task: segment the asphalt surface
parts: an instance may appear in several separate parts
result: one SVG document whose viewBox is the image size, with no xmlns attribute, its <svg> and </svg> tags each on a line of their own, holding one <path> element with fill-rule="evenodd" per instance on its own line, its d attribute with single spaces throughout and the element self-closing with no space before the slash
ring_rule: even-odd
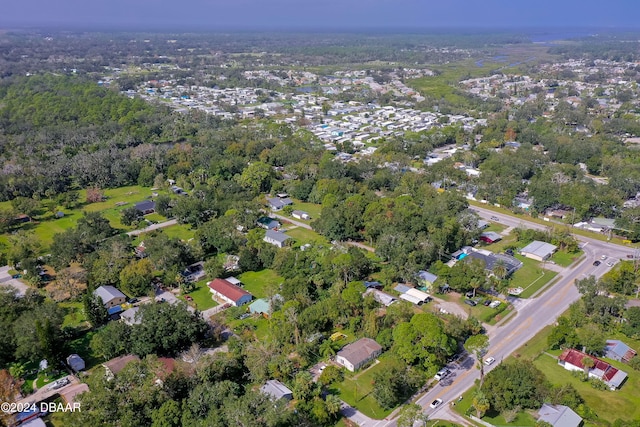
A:
<svg viewBox="0 0 640 427">
<path fill-rule="evenodd" d="M 578 300 L 580 296 L 574 284 L 576 279 L 582 279 L 592 275 L 600 277 L 612 268 L 603 263 L 596 267 L 592 265 L 596 259 L 600 260 L 603 255 L 607 257 L 607 261 L 623 259 L 634 254 L 633 248 L 623 246 L 587 237 L 576 235 L 585 254 L 579 261 L 568 268 L 562 269 L 556 277 L 553 285 L 537 297 L 521 301 L 517 306 L 517 312 L 506 324 L 488 329 L 490 346 L 485 357 L 494 357 L 496 362 L 485 368 L 485 375 L 502 361 L 526 343 L 545 327 L 555 323 L 556 319 L 574 302 Z M 474 385 L 474 381 L 480 377 L 480 372 L 473 357 L 467 357 L 461 364 L 448 365 L 452 372 L 450 376 L 441 381 L 416 401 L 431 419 L 442 419 L 449 420 L 462 424 L 472 425 L 451 410 L 451 403 L 457 401 L 458 397 Z M 472 207 L 482 218 L 511 227 L 523 227 L 545 230 L 545 226 L 483 208 Z M 351 419 L 361 426 L 373 427 L 396 426 L 396 420 L 374 420 L 358 414 Z M 430 403 L 439 398 L 443 400 L 443 404 L 434 409 L 430 408 Z"/>
</svg>

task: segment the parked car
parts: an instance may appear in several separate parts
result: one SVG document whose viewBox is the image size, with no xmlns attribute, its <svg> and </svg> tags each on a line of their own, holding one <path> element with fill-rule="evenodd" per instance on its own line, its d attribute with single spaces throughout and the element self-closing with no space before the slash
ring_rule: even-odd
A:
<svg viewBox="0 0 640 427">
<path fill-rule="evenodd" d="M 606 255 L 602 255 L 601 258 L 602 260 L 606 260 L 607 258 L 607 256 Z"/>
<path fill-rule="evenodd" d="M 65 378 L 62 378 L 52 383 L 47 387 L 49 390 L 53 390 L 61 388 L 69 384 L 70 383 L 69 379 Z"/>
<path fill-rule="evenodd" d="M 600 265 L 601 263 L 601 262 L 597 260 L 593 262 L 593 266 L 597 266 L 596 267 Z"/>
<path fill-rule="evenodd" d="M 483 302 L 484 307 L 485 306 L 489 306 L 491 304 L 491 300 L 487 299 Z"/>
<path fill-rule="evenodd" d="M 467 299 L 463 302 L 466 304 L 471 306 L 475 306 L 478 304 L 474 301 L 469 299 Z"/>
<path fill-rule="evenodd" d="M 491 302 L 489 306 L 492 308 L 498 308 L 500 306 L 501 302 L 498 300 L 493 300 L 495 301 Z"/>
<path fill-rule="evenodd" d="M 492 365 L 495 361 L 495 358 L 491 357 L 484 359 L 484 364 L 488 366 Z"/>
<path fill-rule="evenodd" d="M 615 264 L 611 261 L 607 261 L 606 264 L 607 266 L 611 267 Z"/>
<path fill-rule="evenodd" d="M 436 408 L 441 405 L 443 401 L 442 400 L 442 399 L 437 398 L 439 399 L 434 400 L 430 405 L 430 408 Z"/>
<path fill-rule="evenodd" d="M 491 216 L 491 220 L 494 221 L 498 222 L 499 220 L 500 219 L 496 216 Z"/>
<path fill-rule="evenodd" d="M 445 368 L 437 372 L 437 373 L 434 377 L 435 380 L 439 381 L 444 378 L 450 374 L 450 370 Z"/>
</svg>

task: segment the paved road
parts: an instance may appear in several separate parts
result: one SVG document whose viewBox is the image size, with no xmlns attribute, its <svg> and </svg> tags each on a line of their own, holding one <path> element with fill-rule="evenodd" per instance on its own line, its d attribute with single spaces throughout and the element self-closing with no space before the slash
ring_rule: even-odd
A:
<svg viewBox="0 0 640 427">
<path fill-rule="evenodd" d="M 172 226 L 178 224 L 178 222 L 176 219 L 172 219 L 161 223 L 153 224 L 143 229 L 131 231 L 126 233 L 127 235 L 132 236 L 136 236 L 144 233 L 163 228 Z"/>
<path fill-rule="evenodd" d="M 623 259 L 634 253 L 634 249 L 584 236 L 576 236 L 586 256 L 577 264 L 559 273 L 553 286 L 538 297 L 530 299 L 519 305 L 516 315 L 505 325 L 489 329 L 490 346 L 486 355 L 496 358 L 496 363 L 485 370 L 486 373 L 528 341 L 546 326 L 554 323 L 559 315 L 566 311 L 569 305 L 579 299 L 580 295 L 574 285 L 575 279 L 582 279 L 592 275 L 600 277 L 610 269 L 604 262 L 596 268 L 591 263 L 605 254 L 608 258 Z M 450 404 L 471 387 L 479 376 L 479 371 L 473 358 L 468 358 L 464 366 L 455 366 L 451 376 L 437 385 L 417 400 L 432 419 L 441 418 L 461 423 L 459 416 L 451 413 Z M 472 207 L 484 218 L 497 217 L 499 223 L 512 227 L 520 226 L 544 230 L 545 226 L 476 206 Z M 396 426 L 396 420 L 380 421 L 371 419 L 361 425 L 369 427 L 386 426 Z M 435 409 L 429 408 L 429 404 L 437 398 L 443 399 L 444 404 Z"/>
</svg>

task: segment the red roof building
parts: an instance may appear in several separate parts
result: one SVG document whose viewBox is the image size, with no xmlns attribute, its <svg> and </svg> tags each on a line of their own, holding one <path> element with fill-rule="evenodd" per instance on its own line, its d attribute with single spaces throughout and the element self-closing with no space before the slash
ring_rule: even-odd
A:
<svg viewBox="0 0 640 427">
<path fill-rule="evenodd" d="M 628 375 L 623 371 L 619 370 L 608 363 L 595 357 L 574 349 L 565 349 L 558 359 L 558 363 L 566 369 L 574 371 L 584 371 L 585 368 L 583 362 L 584 358 L 589 358 L 593 360 L 594 366 L 588 370 L 588 375 L 599 379 L 606 383 L 612 390 L 619 388 Z"/>
<path fill-rule="evenodd" d="M 253 296 L 248 292 L 224 279 L 217 278 L 207 284 L 212 294 L 222 300 L 235 306 L 239 306 L 248 303 L 252 300 Z"/>
</svg>

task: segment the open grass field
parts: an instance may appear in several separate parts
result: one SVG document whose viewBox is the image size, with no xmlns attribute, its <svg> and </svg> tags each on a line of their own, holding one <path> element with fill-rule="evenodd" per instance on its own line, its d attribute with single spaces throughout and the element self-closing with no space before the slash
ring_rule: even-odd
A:
<svg viewBox="0 0 640 427">
<path fill-rule="evenodd" d="M 297 199 L 291 199 L 294 203 L 293 206 L 294 210 L 299 210 L 307 212 L 311 216 L 311 220 L 297 220 L 303 222 L 309 222 L 320 217 L 321 209 L 322 211 L 322 206 L 319 204 L 310 203 L 301 201 Z"/>
<path fill-rule="evenodd" d="M 328 245 L 329 243 L 326 238 L 322 236 L 316 232 L 302 227 L 296 227 L 286 231 L 285 233 L 295 239 L 295 244 L 299 245 L 308 244 L 306 243 L 313 244 Z"/>
<path fill-rule="evenodd" d="M 284 279 L 273 270 L 269 269 L 265 269 L 257 272 L 245 272 L 236 277 L 244 284 L 244 289 L 252 294 L 256 298 L 263 298 L 268 296 L 268 290 L 271 285 L 276 291 Z"/>
<path fill-rule="evenodd" d="M 520 287 L 524 290 L 520 296 L 523 298 L 528 298 L 554 278 L 557 274 L 556 272 L 548 270 L 543 270 L 539 262 L 516 254 L 516 258 L 523 262 L 523 266 L 512 275 L 510 283 L 510 287 L 516 288 Z"/>
<path fill-rule="evenodd" d="M 69 327 L 80 328 L 89 327 L 86 316 L 84 312 L 84 307 L 82 302 L 63 302 L 58 305 L 65 310 L 65 315 L 62 327 Z"/>
<path fill-rule="evenodd" d="M 219 304 L 212 298 L 212 295 L 207 285 L 208 280 L 202 280 L 196 283 L 196 289 L 192 292 L 188 294 L 193 300 L 193 303 L 195 303 L 197 310 L 202 311 L 212 308 Z M 185 300 L 184 295 L 180 295 L 179 299 L 183 300 L 189 304 L 190 302 Z"/>
<path fill-rule="evenodd" d="M 580 250 L 575 253 L 571 253 L 559 251 L 554 254 L 551 259 L 552 261 L 561 266 L 566 267 L 572 264 L 580 258 L 584 253 Z"/>
<path fill-rule="evenodd" d="M 373 387 L 373 379 L 376 372 L 381 372 L 398 363 L 404 364 L 396 359 L 390 354 L 385 354 L 378 359 L 380 363 L 354 374 L 346 373 L 344 381 L 333 386 L 336 389 L 331 391 L 336 393 L 340 398 L 366 415 L 375 419 L 381 419 L 390 414 L 393 410 L 385 410 L 380 406 L 372 395 Z"/>
<path fill-rule="evenodd" d="M 150 188 L 138 186 L 129 186 L 120 188 L 103 190 L 106 200 L 102 202 L 87 204 L 83 202 L 86 198 L 86 190 L 79 191 L 79 205 L 73 209 L 65 209 L 59 206 L 54 210 L 64 212 L 64 217 L 56 218 L 52 212 L 42 210 L 39 215 L 36 215 L 33 222 L 21 224 L 20 229 L 33 231 L 43 245 L 41 253 L 46 253 L 53 240 L 54 235 L 76 226 L 77 222 L 82 216 L 84 212 L 101 212 L 114 228 L 128 231 L 134 228 L 124 226 L 120 220 L 120 211 L 148 198 L 151 194 Z M 11 208 L 10 202 L 1 202 L 0 208 Z M 7 243 L 5 234 L 0 239 L 0 243 Z M 161 219 L 160 215 L 154 214 Z"/>
</svg>

